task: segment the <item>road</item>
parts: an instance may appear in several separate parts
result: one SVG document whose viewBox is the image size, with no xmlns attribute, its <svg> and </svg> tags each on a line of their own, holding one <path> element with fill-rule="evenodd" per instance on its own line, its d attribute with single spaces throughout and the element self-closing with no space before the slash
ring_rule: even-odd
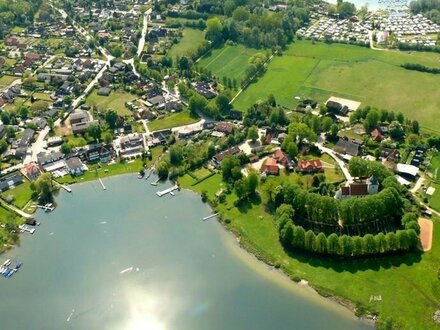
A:
<svg viewBox="0 0 440 330">
<path fill-rule="evenodd" d="M 31 218 L 34 216 L 32 215 L 27 213 L 19 209 L 14 206 L 9 204 L 2 200 L 0 200 L 0 204 L 1 204 L 5 207 L 13 211 L 23 217 L 27 219 Z"/>
<path fill-rule="evenodd" d="M 323 141 L 324 141 L 322 137 L 319 137 L 321 141 L 315 142 L 315 146 L 319 148 L 321 152 L 323 152 L 327 154 L 335 160 L 339 167 L 342 171 L 344 175 L 344 176 L 348 182 L 352 182 L 355 180 L 354 179 L 349 172 L 344 161 L 340 159 L 337 155 L 332 149 L 328 148 L 323 145 Z"/>
<path fill-rule="evenodd" d="M 37 154 L 43 151 L 45 151 L 46 144 L 44 140 L 49 133 L 50 129 L 48 125 L 42 130 L 40 131 L 37 137 L 35 142 L 31 145 L 30 149 L 31 151 L 30 155 L 26 156 L 23 162 L 24 165 L 28 164 L 32 162 L 36 162 L 37 160 Z"/>
<path fill-rule="evenodd" d="M 144 13 L 143 22 L 143 26 L 141 36 L 138 43 L 137 52 L 137 57 L 140 57 L 142 52 L 145 45 L 145 38 L 148 31 L 148 19 L 152 11 L 151 7 Z M 137 71 L 134 64 L 134 58 L 129 58 L 131 59 L 124 60 L 123 62 L 131 66 L 134 74 L 139 78 L 140 77 L 141 77 L 139 73 Z"/>
</svg>

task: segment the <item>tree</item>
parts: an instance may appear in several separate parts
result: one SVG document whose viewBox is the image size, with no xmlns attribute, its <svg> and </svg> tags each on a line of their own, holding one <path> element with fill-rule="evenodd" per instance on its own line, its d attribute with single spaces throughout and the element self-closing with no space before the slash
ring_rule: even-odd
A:
<svg viewBox="0 0 440 330">
<path fill-rule="evenodd" d="M 364 253 L 369 254 L 373 254 L 377 253 L 377 249 L 376 242 L 372 234 L 367 234 L 362 238 L 363 242 L 363 249 Z"/>
<path fill-rule="evenodd" d="M 328 132 L 331 128 L 331 127 L 333 124 L 333 120 L 329 117 L 324 117 L 322 121 L 322 128 L 323 132 Z"/>
<path fill-rule="evenodd" d="M 248 133 L 247 135 L 248 139 L 249 139 L 253 142 L 255 142 L 258 138 L 258 128 L 254 125 L 248 129 Z"/>
<path fill-rule="evenodd" d="M 339 246 L 339 241 L 338 236 L 334 233 L 332 233 L 327 239 L 327 249 L 328 253 L 332 255 L 336 255 L 338 254 Z"/>
<path fill-rule="evenodd" d="M 356 12 L 356 8 L 354 4 L 349 2 L 344 2 L 342 1 L 338 3 L 337 8 L 338 13 L 340 18 L 347 18 L 353 16 Z"/>
<path fill-rule="evenodd" d="M 7 142 L 3 139 L 1 140 L 0 141 L 0 154 L 4 153 L 7 150 L 8 146 Z"/>
<path fill-rule="evenodd" d="M 165 161 L 160 161 L 157 167 L 157 173 L 159 177 L 161 180 L 165 180 L 167 179 L 169 174 L 169 170 L 168 163 Z"/>
<path fill-rule="evenodd" d="M 230 97 L 227 95 L 223 93 L 222 93 L 218 95 L 215 101 L 218 108 L 221 113 L 227 113 L 231 108 L 230 101 Z"/>
<path fill-rule="evenodd" d="M 384 234 L 382 233 L 378 233 L 380 234 L 375 235 L 374 239 L 375 239 L 378 252 L 381 253 L 387 252 L 388 250 L 388 243 Z"/>
<path fill-rule="evenodd" d="M 297 156 L 298 152 L 298 147 L 296 143 L 292 142 L 289 142 L 287 146 L 287 152 L 292 159 L 293 159 Z"/>
<path fill-rule="evenodd" d="M 72 151 L 72 146 L 68 143 L 66 142 L 61 145 L 60 150 L 62 153 L 66 155 L 66 154 L 70 154 Z"/>
<path fill-rule="evenodd" d="M 338 134 L 339 130 L 339 128 L 337 124 L 333 124 L 330 129 L 330 135 L 332 138 L 336 138 Z"/>
<path fill-rule="evenodd" d="M 310 142 L 316 141 L 317 137 L 316 133 L 310 128 L 305 124 L 303 123 L 292 122 L 289 126 L 288 128 L 288 132 L 291 137 L 292 137 L 293 141 L 297 143 L 301 143 L 303 140 L 307 140 Z"/>
<path fill-rule="evenodd" d="M 35 191 L 38 194 L 41 201 L 43 203 L 51 202 L 53 198 L 53 192 L 54 188 L 52 182 L 51 174 L 49 173 L 44 173 L 32 184 L 31 185 L 31 189 Z"/>
<path fill-rule="evenodd" d="M 22 119 L 26 119 L 28 117 L 29 111 L 27 107 L 25 106 L 21 106 L 19 110 L 19 114 Z"/>
<path fill-rule="evenodd" d="M 206 23 L 207 27 L 205 38 L 210 41 L 211 41 L 213 45 L 217 45 L 223 42 L 223 32 L 222 34 L 223 27 L 221 22 L 219 18 L 217 17 L 212 17 L 214 18 L 209 18 Z"/>
<path fill-rule="evenodd" d="M 182 148 L 181 150 L 180 146 L 175 145 L 170 148 L 170 163 L 175 166 L 180 164 L 183 159 Z"/>
<path fill-rule="evenodd" d="M 396 140 L 400 140 L 402 139 L 404 135 L 404 131 L 402 125 L 397 121 L 392 121 L 389 126 L 389 132 L 391 137 Z"/>
<path fill-rule="evenodd" d="M 319 253 L 323 254 L 326 253 L 327 249 L 327 239 L 324 233 L 322 232 L 321 232 L 317 235 L 316 240 L 316 252 Z"/>
<path fill-rule="evenodd" d="M 195 94 L 190 99 L 189 103 L 189 107 L 191 114 L 196 115 L 197 115 L 198 111 L 203 112 L 205 112 L 206 108 L 208 104 L 207 100 L 203 97 L 201 95 Z"/>
<path fill-rule="evenodd" d="M 313 231 L 309 230 L 305 233 L 305 237 L 304 246 L 305 250 L 313 252 L 314 250 L 315 252 L 316 237 Z"/>
<path fill-rule="evenodd" d="M 113 136 L 110 132 L 106 131 L 107 132 L 104 132 L 103 136 L 103 140 L 105 143 L 106 144 L 111 144 L 113 141 Z"/>
<path fill-rule="evenodd" d="M 276 100 L 274 95 L 273 94 L 269 94 L 268 99 L 268 103 L 270 106 L 275 107 L 276 105 Z"/>
<path fill-rule="evenodd" d="M 256 190 L 259 184 L 259 179 L 258 174 L 254 171 L 250 171 L 247 178 L 248 192 L 251 196 L 252 195 L 256 193 Z"/>
<path fill-rule="evenodd" d="M 105 114 L 105 120 L 111 129 L 114 129 L 116 126 L 117 119 L 118 117 L 117 113 L 113 110 L 109 109 L 111 110 L 107 110 Z"/>
<path fill-rule="evenodd" d="M 412 130 L 414 134 L 419 134 L 420 130 L 419 123 L 417 120 L 413 120 L 415 121 L 412 121 Z"/>
<path fill-rule="evenodd" d="M 292 245 L 300 249 L 304 249 L 305 245 L 305 230 L 300 226 L 295 226 L 294 229 L 292 241 Z"/>
<path fill-rule="evenodd" d="M 234 177 L 233 173 L 233 169 L 237 167 L 240 172 L 240 163 L 237 157 L 229 156 L 223 159 L 221 166 L 223 179 L 224 181 L 228 181 Z"/>
<path fill-rule="evenodd" d="M 99 124 L 92 124 L 88 126 L 87 130 L 87 134 L 92 138 L 95 140 L 99 141 L 99 140 L 101 137 L 101 132 L 102 134 L 101 128 Z"/>
<path fill-rule="evenodd" d="M 237 196 L 239 200 L 240 201 L 244 199 L 248 196 L 249 190 L 248 192 L 248 187 L 247 183 L 245 179 L 241 179 L 237 181 L 236 181 L 234 185 L 234 188 Z"/>
<path fill-rule="evenodd" d="M 364 177 L 368 175 L 368 161 L 361 159 L 363 158 L 357 157 L 353 157 L 349 160 L 348 169 L 350 174 L 354 177 Z"/>
<path fill-rule="evenodd" d="M 364 121 L 364 124 L 365 128 L 369 130 L 377 126 L 378 123 L 380 119 L 380 113 L 376 110 L 374 109 L 369 111 Z"/>
<path fill-rule="evenodd" d="M 339 236 L 338 243 L 339 247 L 338 252 L 338 254 L 342 256 L 349 257 L 352 255 L 354 247 L 353 244 L 353 240 L 351 236 L 343 235 L 341 236 Z"/>
</svg>

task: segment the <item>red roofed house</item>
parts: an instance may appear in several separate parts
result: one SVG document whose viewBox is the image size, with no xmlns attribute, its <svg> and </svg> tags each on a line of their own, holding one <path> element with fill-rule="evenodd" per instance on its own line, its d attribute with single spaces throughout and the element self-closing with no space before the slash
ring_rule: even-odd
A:
<svg viewBox="0 0 440 330">
<path fill-rule="evenodd" d="M 30 163 L 26 165 L 24 169 L 24 173 L 28 178 L 29 180 L 33 181 L 37 179 L 40 176 L 41 172 L 37 164 L 33 163 Z"/>
<path fill-rule="evenodd" d="M 279 173 L 279 169 L 277 161 L 275 158 L 269 157 L 263 164 L 260 169 L 260 172 L 263 173 L 275 175 L 278 175 Z"/>
<path fill-rule="evenodd" d="M 383 137 L 380 131 L 377 128 L 375 129 L 371 132 L 371 137 L 374 141 L 379 142 L 383 139 Z"/>
<path fill-rule="evenodd" d="M 364 183 L 351 183 L 347 185 L 340 188 L 335 194 L 335 198 L 341 200 L 351 198 L 358 198 L 370 195 L 373 195 L 377 193 L 379 188 L 379 184 L 376 178 L 373 176 Z"/>
<path fill-rule="evenodd" d="M 301 173 L 312 173 L 319 172 L 323 171 L 322 164 L 320 160 L 316 159 L 314 160 L 307 160 L 298 162 L 298 168 Z"/>
<path fill-rule="evenodd" d="M 272 157 L 277 160 L 278 163 L 282 165 L 287 169 L 291 168 L 290 167 L 290 161 L 287 155 L 280 149 L 276 150 Z"/>
<path fill-rule="evenodd" d="M 17 46 L 19 42 L 19 40 L 18 39 L 13 37 L 8 37 L 10 38 L 5 38 L 4 41 L 5 45 L 10 46 Z"/>
</svg>

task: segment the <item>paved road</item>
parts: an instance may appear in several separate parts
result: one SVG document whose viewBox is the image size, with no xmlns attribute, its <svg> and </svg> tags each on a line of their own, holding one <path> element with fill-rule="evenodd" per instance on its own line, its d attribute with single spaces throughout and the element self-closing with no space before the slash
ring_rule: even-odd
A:
<svg viewBox="0 0 440 330">
<path fill-rule="evenodd" d="M 315 146 L 316 146 L 323 152 L 327 154 L 333 158 L 336 162 L 342 171 L 345 177 L 348 182 L 352 182 L 355 180 L 354 179 L 350 174 L 344 161 L 340 159 L 337 155 L 332 149 L 326 147 L 321 143 L 316 141 Z"/>
<path fill-rule="evenodd" d="M 31 145 L 30 150 L 31 148 L 31 154 L 27 156 L 26 157 L 23 162 L 24 165 L 28 164 L 32 162 L 36 162 L 37 160 L 37 154 L 43 151 L 45 151 L 46 144 L 44 140 L 49 133 L 50 129 L 47 125 L 47 127 L 40 131 L 35 142 Z"/>
</svg>

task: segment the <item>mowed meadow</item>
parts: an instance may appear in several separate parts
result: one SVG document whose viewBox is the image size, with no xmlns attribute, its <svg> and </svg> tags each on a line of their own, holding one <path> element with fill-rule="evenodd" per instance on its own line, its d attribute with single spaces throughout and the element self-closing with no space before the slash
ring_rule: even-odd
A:
<svg viewBox="0 0 440 330">
<path fill-rule="evenodd" d="M 440 54 L 423 52 L 378 51 L 357 46 L 338 44 L 314 43 L 310 41 L 296 41 L 281 56 L 277 57 L 268 65 L 267 72 L 254 83 L 249 86 L 235 101 L 234 107 L 245 112 L 256 101 L 266 99 L 268 95 L 274 94 L 278 103 L 288 108 L 293 108 L 296 104 L 295 96 L 323 101 L 333 95 L 348 98 L 362 102 L 364 106 L 369 105 L 374 107 L 403 112 L 411 119 L 418 120 L 424 129 L 440 132 L 440 129 L 436 123 L 440 109 L 440 75 L 407 70 L 399 65 L 406 63 L 416 63 L 431 67 L 440 67 Z"/>
<path fill-rule="evenodd" d="M 250 58 L 257 53 L 265 53 L 265 50 L 260 50 L 248 48 L 242 45 L 225 45 L 224 47 L 218 48 L 212 50 L 211 55 L 203 58 L 199 61 L 198 66 L 201 66 L 211 71 L 214 76 L 221 80 L 224 77 L 232 79 L 235 78 L 239 84 L 241 83 L 245 75 L 246 70 L 249 65 Z"/>
</svg>

